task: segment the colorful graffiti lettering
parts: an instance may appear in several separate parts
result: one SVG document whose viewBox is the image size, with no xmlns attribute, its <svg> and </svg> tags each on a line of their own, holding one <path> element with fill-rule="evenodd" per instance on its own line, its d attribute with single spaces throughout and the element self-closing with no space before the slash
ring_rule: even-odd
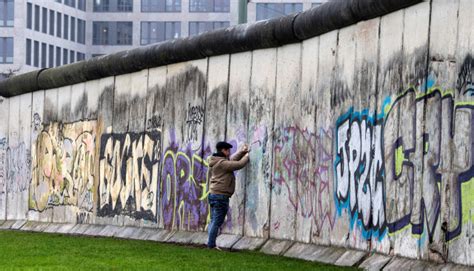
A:
<svg viewBox="0 0 474 271">
<path fill-rule="evenodd" d="M 138 219 L 142 219 L 157 222 L 157 198 L 159 194 L 158 187 L 158 176 L 161 160 L 161 131 L 157 130 L 140 133 L 110 134 L 103 134 L 101 138 L 99 181 L 99 189 L 98 194 L 99 202 L 97 216 L 110 217 L 117 215 L 126 215 Z"/>
<path fill-rule="evenodd" d="M 30 186 L 30 195 L 29 208 L 32 210 L 43 211 L 47 208 L 60 205 L 70 205 L 75 206 L 84 211 L 91 212 L 93 208 L 93 204 L 95 149 L 95 133 L 96 121 L 89 121 L 87 122 L 79 122 L 71 124 L 63 124 L 53 123 L 45 127 L 38 136 L 32 152 L 33 163 L 32 172 L 32 178 Z"/>
<path fill-rule="evenodd" d="M 316 227 L 315 231 L 318 235 L 326 223 L 332 230 L 335 220 L 335 214 L 332 205 L 327 206 L 323 202 L 323 193 L 329 194 L 330 185 L 329 180 L 329 170 L 331 169 L 332 157 L 331 152 L 332 130 L 319 129 L 319 133 L 312 132 L 307 129 L 302 129 L 296 126 L 291 126 L 282 129 L 280 133 L 275 135 L 274 158 L 274 177 L 273 181 L 274 189 L 287 189 L 289 192 L 289 201 L 295 210 L 302 216 L 306 218 L 311 218 Z M 293 193 L 289 186 L 289 182 L 297 181 L 297 188 Z M 282 154 L 285 149 L 290 151 L 291 155 L 287 156 Z"/>
<path fill-rule="evenodd" d="M 339 118 L 336 124 L 336 140 L 335 159 L 334 163 L 335 171 L 336 189 L 335 193 L 337 206 L 339 215 L 341 212 L 341 208 L 346 207 L 350 210 L 351 216 L 351 228 L 357 220 L 362 229 L 365 237 L 373 236 L 383 236 L 385 229 L 385 218 L 383 196 L 383 186 L 384 166 L 381 141 L 382 137 L 382 118 L 379 116 L 371 116 L 368 111 L 355 112 L 351 108 L 348 112 Z"/>
<path fill-rule="evenodd" d="M 0 206 L 5 206 L 5 197 L 6 189 L 5 191 L 6 185 L 6 177 L 7 167 L 6 169 L 7 163 L 7 149 L 6 138 L 1 138 L 0 141 Z"/>
<path fill-rule="evenodd" d="M 381 115 L 371 118 L 366 110 L 360 113 L 350 111 L 338 120 L 336 131 L 337 135 L 335 160 L 336 204 L 340 207 L 347 207 L 362 227 L 366 238 L 380 236 L 387 228 L 389 233 L 394 233 L 410 225 L 413 234 L 421 235 L 426 227 L 429 240 L 433 242 L 434 232 L 437 226 L 443 223 L 444 238 L 447 242 L 460 235 L 463 218 L 462 193 L 462 184 L 471 180 L 474 176 L 474 103 L 468 99 L 470 92 L 461 92 L 460 97 L 456 100 L 453 92 L 448 91 L 444 92 L 434 86 L 427 91 L 419 93 L 412 88 L 401 94 L 392 102 L 385 103 Z M 450 203 L 442 216 L 441 190 L 444 186 Z M 423 112 L 428 112 L 423 120 Z"/>
<path fill-rule="evenodd" d="M 189 147 L 183 150 L 179 149 L 176 144 L 172 144 L 165 152 L 163 156 L 163 166 L 161 176 L 161 189 L 162 193 L 161 197 L 164 227 L 168 229 L 182 229 L 193 230 L 204 229 L 207 224 L 208 216 L 207 192 L 208 164 L 206 160 Z"/>
</svg>

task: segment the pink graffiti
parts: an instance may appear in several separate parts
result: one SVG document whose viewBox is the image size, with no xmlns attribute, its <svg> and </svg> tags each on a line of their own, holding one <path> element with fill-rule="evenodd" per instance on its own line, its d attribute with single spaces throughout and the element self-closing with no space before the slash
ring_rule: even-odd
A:
<svg viewBox="0 0 474 271">
<path fill-rule="evenodd" d="M 317 134 L 306 129 L 302 129 L 297 126 L 291 126 L 280 130 L 279 134 L 275 136 L 274 157 L 274 168 L 273 185 L 278 189 L 287 189 L 290 204 L 303 218 L 311 218 L 314 224 L 316 235 L 319 235 L 326 224 L 331 230 L 335 223 L 336 213 L 332 204 L 324 204 L 330 200 L 331 190 L 332 146 L 332 129 L 325 129 L 321 128 Z M 290 185 L 296 181 L 296 189 L 292 189 Z"/>
</svg>

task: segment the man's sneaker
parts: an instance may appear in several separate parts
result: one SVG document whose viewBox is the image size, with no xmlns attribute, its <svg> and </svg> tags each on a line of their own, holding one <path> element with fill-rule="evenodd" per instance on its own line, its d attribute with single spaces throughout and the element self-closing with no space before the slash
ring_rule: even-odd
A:
<svg viewBox="0 0 474 271">
<path fill-rule="evenodd" d="M 220 251 L 224 251 L 222 249 L 217 246 L 215 247 L 214 248 L 214 249 Z"/>
</svg>

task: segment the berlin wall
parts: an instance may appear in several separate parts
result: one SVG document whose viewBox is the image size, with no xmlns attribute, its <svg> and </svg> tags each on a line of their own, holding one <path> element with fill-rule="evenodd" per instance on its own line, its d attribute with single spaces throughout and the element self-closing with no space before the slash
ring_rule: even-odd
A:
<svg viewBox="0 0 474 271">
<path fill-rule="evenodd" d="M 205 231 L 210 220 L 207 199 L 209 175 L 207 158 L 212 154 L 216 141 L 227 140 L 236 148 L 244 143 L 252 143 L 249 166 L 237 173 L 236 192 L 232 199 L 223 232 L 247 237 L 279 239 L 358 249 L 433 261 L 440 260 L 474 266 L 474 20 L 474 2 L 469 0 L 433 0 L 414 4 L 374 18 L 361 20 L 310 38 L 228 53 L 208 44 L 213 56 L 177 59 L 168 63 L 109 76 L 105 70 L 91 80 L 74 78 L 74 65 L 34 73 L 36 86 L 23 92 L 19 80 L 3 83 L 0 113 L 0 219 L 69 223 L 123 225 L 185 231 Z M 20 84 L 16 93 L 5 87 L 13 84 Z M 156 53 L 150 46 L 138 52 Z M 47 72 L 63 74 L 55 78 Z M 84 62 L 91 65 L 100 59 Z"/>
</svg>

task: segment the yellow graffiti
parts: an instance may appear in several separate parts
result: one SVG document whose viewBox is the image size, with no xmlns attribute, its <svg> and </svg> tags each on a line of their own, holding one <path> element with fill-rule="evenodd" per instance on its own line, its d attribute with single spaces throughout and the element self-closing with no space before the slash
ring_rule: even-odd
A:
<svg viewBox="0 0 474 271">
<path fill-rule="evenodd" d="M 160 130 L 143 133 L 107 134 L 102 135 L 101 157 L 99 165 L 99 208 L 98 215 L 103 216 L 126 215 L 149 220 L 156 220 L 156 208 L 158 180 L 161 147 Z"/>
<path fill-rule="evenodd" d="M 207 161 L 198 155 L 194 154 L 190 156 L 182 151 L 177 151 L 169 150 L 165 152 L 163 160 L 165 164 L 169 158 L 172 162 L 172 172 L 181 178 L 186 178 L 185 184 L 186 182 L 191 187 L 197 187 L 201 194 L 195 200 L 200 202 L 207 200 L 208 192 L 207 185 L 209 172 L 207 170 L 209 166 Z M 178 201 L 173 203 L 172 219 L 171 224 L 171 228 L 175 228 L 177 225 L 177 220 L 181 221 L 180 227 L 183 227 L 183 221 L 188 221 L 188 229 L 190 224 L 196 224 L 200 221 L 194 221 L 193 216 L 188 205 L 193 203 L 187 202 L 183 199 L 177 200 L 178 196 L 179 188 L 177 188 L 177 178 L 174 178 L 174 190 L 167 193 L 167 198 L 168 202 L 174 200 Z M 206 169 L 206 174 L 205 179 L 201 180 L 196 180 L 194 174 L 197 170 L 195 165 L 200 165 L 201 167 Z M 177 164 L 178 159 L 185 162 L 185 164 L 189 165 L 189 172 L 187 176 L 184 168 L 178 171 Z M 168 187 L 172 187 L 171 181 L 172 177 L 169 172 L 166 178 L 166 182 L 161 182 L 161 191 L 163 191 L 165 185 Z M 206 228 L 210 220 L 209 206 L 207 206 Z"/>
<path fill-rule="evenodd" d="M 69 124 L 64 124 L 54 123 L 49 125 L 38 135 L 32 151 L 32 177 L 30 185 L 29 208 L 38 211 L 42 211 L 49 207 L 60 205 L 70 205 L 78 207 L 83 210 L 92 211 L 93 205 L 94 176 L 95 156 L 95 134 L 96 121 L 87 121 Z"/>
</svg>

